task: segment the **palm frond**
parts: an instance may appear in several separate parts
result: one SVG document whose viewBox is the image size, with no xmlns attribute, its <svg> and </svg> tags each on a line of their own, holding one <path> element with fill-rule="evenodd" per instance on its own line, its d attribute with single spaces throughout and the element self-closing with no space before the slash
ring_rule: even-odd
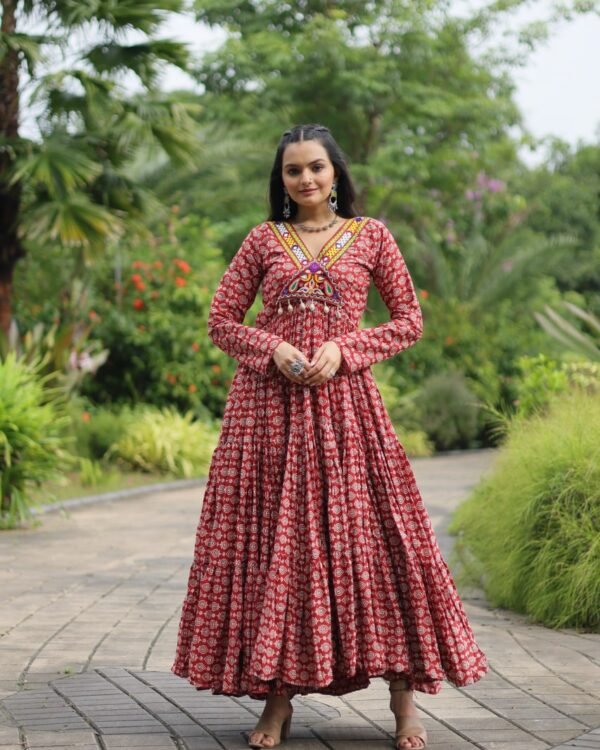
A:
<svg viewBox="0 0 600 750">
<path fill-rule="evenodd" d="M 149 0 L 93 0 L 34 0 L 24 0 L 24 12 L 30 15 L 34 13 L 42 14 L 49 19 L 55 19 L 61 24 L 69 28 L 80 27 L 97 21 L 113 30 L 137 30 L 147 34 L 152 33 L 164 20 L 168 12 L 180 12 L 183 8 L 183 0 L 162 0 L 156 3 Z"/>
<path fill-rule="evenodd" d="M 483 307 L 495 303 L 511 295 L 512 291 L 526 278 L 530 279 L 543 273 L 551 273 L 565 258 L 568 252 L 577 242 L 576 238 L 566 235 L 558 235 L 550 238 L 542 237 L 512 237 L 509 243 L 504 243 L 498 246 L 498 252 L 491 251 L 488 259 L 484 259 L 471 289 L 472 300 Z"/>
<path fill-rule="evenodd" d="M 96 72 L 102 74 L 120 72 L 133 71 L 147 87 L 155 84 L 160 71 L 161 64 L 170 64 L 185 70 L 189 63 L 189 54 L 185 44 L 167 39 L 158 39 L 132 45 L 120 45 L 115 42 L 105 43 L 92 47 L 82 58 L 90 63 Z"/>
<path fill-rule="evenodd" d="M 36 64 L 42 60 L 43 56 L 41 46 L 45 44 L 59 43 L 62 38 L 43 35 L 37 35 L 14 32 L 0 32 L 0 62 L 9 51 L 17 52 L 24 60 L 30 75 L 34 75 L 35 68 Z"/>
<path fill-rule="evenodd" d="M 83 193 L 74 193 L 73 195 L 32 205 L 27 212 L 25 226 L 25 236 L 30 241 L 57 241 L 66 246 L 88 248 L 94 250 L 103 248 L 107 242 L 115 239 L 124 232 L 124 222 L 104 207 L 92 203 Z"/>
<path fill-rule="evenodd" d="M 573 314 L 578 317 L 587 324 L 594 331 L 600 335 L 600 320 L 592 314 L 587 312 L 578 306 L 566 300 L 562 302 L 566 308 Z"/>
<path fill-rule="evenodd" d="M 100 164 L 92 159 L 85 153 L 78 149 L 72 139 L 66 140 L 54 137 L 37 144 L 31 144 L 29 151 L 18 158 L 11 178 L 11 183 L 26 181 L 32 184 L 38 188 L 42 187 L 51 198 L 61 198 L 86 185 L 101 172 L 102 168 Z"/>
<path fill-rule="evenodd" d="M 535 318 L 543 329 L 550 335 L 558 341 L 567 349 L 578 353 L 595 361 L 600 360 L 600 347 L 591 336 L 579 330 L 568 321 L 547 305 L 546 304 L 544 313 L 538 312 L 533 313 Z M 599 322 L 594 318 L 595 326 Z"/>
</svg>

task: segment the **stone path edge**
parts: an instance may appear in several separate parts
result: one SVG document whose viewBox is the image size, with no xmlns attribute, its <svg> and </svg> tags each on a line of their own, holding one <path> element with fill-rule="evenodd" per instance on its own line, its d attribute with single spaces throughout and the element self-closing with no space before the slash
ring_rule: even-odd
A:
<svg viewBox="0 0 600 750">
<path fill-rule="evenodd" d="M 136 497 L 157 492 L 185 489 L 192 487 L 202 487 L 206 485 L 208 476 L 194 478 L 155 483 L 138 487 L 69 499 L 32 507 L 30 511 L 32 516 L 37 516 L 99 503 Z M 476 449 L 442 451 L 436 452 L 435 457 L 450 456 L 464 454 L 475 454 L 489 449 Z M 422 458 L 430 457 L 409 457 L 411 463 L 417 462 Z"/>
<path fill-rule="evenodd" d="M 31 514 L 36 516 L 58 511 L 71 509 L 93 504 L 136 497 L 146 494 L 152 494 L 165 491 L 172 491 L 194 487 L 201 487 L 205 485 L 208 477 L 201 477 L 192 479 L 176 480 L 168 482 L 155 483 L 138 487 L 98 494 L 63 500 L 31 508 Z"/>
</svg>

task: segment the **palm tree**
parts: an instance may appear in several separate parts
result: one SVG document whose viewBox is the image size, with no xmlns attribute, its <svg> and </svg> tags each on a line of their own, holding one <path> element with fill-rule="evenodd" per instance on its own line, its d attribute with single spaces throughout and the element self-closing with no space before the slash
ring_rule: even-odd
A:
<svg viewBox="0 0 600 750">
<path fill-rule="evenodd" d="M 468 304 L 474 316 L 493 308 L 508 297 L 514 301 L 527 297 L 539 276 L 553 273 L 565 260 L 569 250 L 575 243 L 575 239 L 565 234 L 548 238 L 525 232 L 507 232 L 495 241 L 487 238 L 480 232 L 474 231 L 461 243 L 456 243 L 448 250 L 435 240 L 427 238 L 422 239 L 411 257 L 422 285 L 430 292 L 445 300 L 456 299 Z"/>
<path fill-rule="evenodd" d="M 563 299 L 562 303 L 570 313 L 581 320 L 588 327 L 589 332 L 582 331 L 546 304 L 543 314 L 539 312 L 534 313 L 536 319 L 543 329 L 562 344 L 568 350 L 573 351 L 593 361 L 600 361 L 600 319 L 576 305 Z"/>
<path fill-rule="evenodd" d="M 31 247 L 56 241 L 83 254 L 100 249 L 126 231 L 144 230 L 144 219 L 156 204 L 150 191 L 141 187 L 127 169 L 140 147 L 164 152 L 172 161 L 189 162 L 195 152 L 196 139 L 192 105 L 162 95 L 157 88 L 158 74 L 167 63 L 184 69 L 190 64 L 185 46 L 172 40 L 152 38 L 168 12 L 182 11 L 183 0 L 133 0 L 82 2 L 75 0 L 0 0 L 1 19 L 0 24 L 0 329 L 7 333 L 12 319 L 12 283 L 15 265 Z M 22 123 L 25 116 L 36 121 L 27 129 L 33 134 L 25 138 Z M 131 81 L 137 79 L 138 94 L 131 95 Z M 126 43 L 134 35 L 136 42 Z"/>
</svg>

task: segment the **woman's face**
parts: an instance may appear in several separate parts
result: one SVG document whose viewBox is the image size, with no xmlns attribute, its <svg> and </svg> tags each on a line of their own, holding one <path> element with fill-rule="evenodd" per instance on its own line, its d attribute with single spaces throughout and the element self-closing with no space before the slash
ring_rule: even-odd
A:
<svg viewBox="0 0 600 750">
<path fill-rule="evenodd" d="M 283 153 L 282 166 L 282 175 L 283 183 L 290 196 L 299 206 L 314 207 L 320 203 L 328 200 L 335 177 L 334 167 L 324 146 L 317 140 L 307 140 L 287 145 Z"/>
</svg>

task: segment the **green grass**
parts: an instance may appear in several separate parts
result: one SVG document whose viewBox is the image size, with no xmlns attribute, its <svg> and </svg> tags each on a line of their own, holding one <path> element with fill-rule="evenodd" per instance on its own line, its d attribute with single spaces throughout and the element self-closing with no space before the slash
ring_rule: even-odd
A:
<svg viewBox="0 0 600 750">
<path fill-rule="evenodd" d="M 491 474 L 456 511 L 450 526 L 450 532 L 458 535 L 454 553 L 461 565 L 460 580 L 481 584 L 493 606 L 509 607 L 551 627 L 571 627 L 600 632 L 600 397 L 575 391 L 552 402 L 547 414 L 531 418 L 513 427 Z"/>
</svg>

